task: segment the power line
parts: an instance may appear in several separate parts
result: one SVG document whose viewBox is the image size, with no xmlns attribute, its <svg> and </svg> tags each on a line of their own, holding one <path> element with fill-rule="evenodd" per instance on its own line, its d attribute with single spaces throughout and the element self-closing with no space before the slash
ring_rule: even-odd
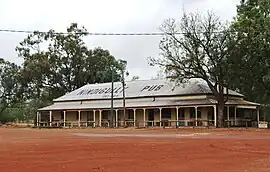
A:
<svg viewBox="0 0 270 172">
<path fill-rule="evenodd" d="M 158 32 L 139 32 L 121 33 L 117 33 L 93 32 L 77 32 L 72 34 L 84 34 L 92 36 L 159 36 L 170 35 L 170 33 Z M 48 33 L 50 32 L 40 31 L 35 31 L 23 30 L 5 29 L 0 29 L 0 32 L 15 33 L 24 33 L 28 34 L 35 33 Z M 65 32 L 54 32 L 54 34 L 69 34 L 71 33 Z M 173 34 L 176 35 L 180 35 L 185 34 L 187 33 L 181 32 L 177 32 Z M 214 33 L 222 33 L 225 31 L 217 31 L 215 32 L 211 32 Z M 207 32 L 201 32 L 197 34 L 202 34 Z M 234 31 L 227 31 L 230 32 L 236 32 Z"/>
<path fill-rule="evenodd" d="M 87 33 L 88 35 L 99 36 L 161 36 L 166 34 L 164 33 L 154 32 L 152 33 L 148 32 L 150 33 Z"/>
<path fill-rule="evenodd" d="M 0 29 L 0 32 L 5 32 L 18 33 L 29 33 L 27 34 L 31 33 L 34 33 L 34 31 L 30 31 L 20 30 L 12 30 L 4 29 Z"/>
<path fill-rule="evenodd" d="M 165 35 L 165 33 L 159 32 L 152 32 L 136 33 L 109 33 L 93 32 L 77 32 L 74 34 L 85 34 L 95 36 L 156 36 L 154 35 L 159 36 Z M 48 33 L 50 32 L 38 31 L 21 30 L 5 29 L 0 29 L 0 32 L 15 33 L 24 33 L 28 34 L 35 33 Z M 53 34 L 68 34 L 70 33 L 64 32 L 56 32 Z"/>
</svg>

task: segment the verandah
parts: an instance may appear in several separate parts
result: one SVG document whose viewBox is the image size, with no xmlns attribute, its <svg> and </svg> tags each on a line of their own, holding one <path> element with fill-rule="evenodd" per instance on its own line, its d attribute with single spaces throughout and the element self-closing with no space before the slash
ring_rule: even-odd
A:
<svg viewBox="0 0 270 172">
<path fill-rule="evenodd" d="M 127 127 L 216 127 L 217 121 L 217 113 L 215 105 L 204 106 L 197 106 L 181 107 L 177 106 L 173 107 L 158 107 L 136 108 L 127 108 L 125 118 L 121 108 L 113 110 L 113 115 L 111 115 L 110 109 L 84 110 L 41 111 L 37 113 L 37 121 L 36 125 L 39 127 L 64 127 L 70 128 L 77 127 L 81 128 L 90 127 L 110 127 L 117 128 L 126 126 Z M 259 120 L 259 109 L 246 109 L 242 108 L 242 111 L 235 106 L 227 106 L 225 112 L 225 117 L 224 122 L 227 127 L 236 126 L 257 127 Z"/>
</svg>

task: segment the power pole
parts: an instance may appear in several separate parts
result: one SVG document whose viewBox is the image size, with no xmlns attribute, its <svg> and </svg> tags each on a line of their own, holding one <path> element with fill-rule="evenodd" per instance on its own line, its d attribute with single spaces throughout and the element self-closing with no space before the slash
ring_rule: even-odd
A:
<svg viewBox="0 0 270 172">
<path fill-rule="evenodd" d="M 113 98 L 114 94 L 113 96 L 114 86 L 114 74 L 113 67 L 111 67 L 111 75 L 112 79 L 111 86 L 111 123 L 110 121 L 111 128 L 115 127 L 113 125 L 114 113 L 113 110 L 114 112 L 113 107 Z"/>
<path fill-rule="evenodd" d="M 126 107 L 125 102 L 125 74 L 128 75 L 129 75 L 128 72 L 125 73 L 127 63 L 128 62 L 124 60 L 120 60 L 120 62 L 122 65 L 122 70 L 121 68 L 122 76 L 122 81 L 123 93 L 122 91 L 123 95 L 123 117 L 124 127 L 126 127 L 126 109 L 125 105 Z"/>
<path fill-rule="evenodd" d="M 123 69 L 122 71 L 122 80 L 123 94 L 123 114 L 124 128 L 126 127 L 126 114 L 125 99 L 125 74 Z"/>
</svg>

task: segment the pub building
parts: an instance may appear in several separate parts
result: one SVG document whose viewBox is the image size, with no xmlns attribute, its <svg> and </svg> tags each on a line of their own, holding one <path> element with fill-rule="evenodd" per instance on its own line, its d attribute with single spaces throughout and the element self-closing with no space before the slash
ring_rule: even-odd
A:
<svg viewBox="0 0 270 172">
<path fill-rule="evenodd" d="M 183 84 L 177 84 L 164 78 L 163 80 L 143 80 L 127 81 L 125 85 L 125 99 L 123 99 L 123 86 L 121 82 L 115 82 L 112 95 L 112 83 L 93 84 L 89 84 L 60 97 L 54 100 L 52 105 L 39 109 L 37 113 L 37 118 L 36 125 L 39 127 L 64 127 L 68 128 L 77 127 L 81 128 L 90 127 L 134 127 L 138 128 L 149 127 L 217 127 L 217 102 L 212 92 L 205 81 L 201 79 L 191 79 L 187 82 Z M 229 89 L 229 94 L 224 111 L 224 122 L 225 126 L 235 126 L 258 127 L 260 117 L 259 104 L 244 100 L 244 95 Z M 125 120 L 124 115 L 123 100 L 125 101 Z"/>
</svg>

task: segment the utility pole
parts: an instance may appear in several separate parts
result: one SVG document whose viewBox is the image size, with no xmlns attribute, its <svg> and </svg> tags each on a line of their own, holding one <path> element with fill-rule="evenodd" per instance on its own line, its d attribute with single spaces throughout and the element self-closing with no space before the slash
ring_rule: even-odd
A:
<svg viewBox="0 0 270 172">
<path fill-rule="evenodd" d="M 113 125 L 114 114 L 113 110 L 114 112 L 113 107 L 113 98 L 114 94 L 113 96 L 114 86 L 114 75 L 113 66 L 111 66 L 111 74 L 112 80 L 111 85 L 112 83 L 111 88 L 111 123 L 110 121 L 111 128 L 115 127 Z"/>
<path fill-rule="evenodd" d="M 122 70 L 121 68 L 122 76 L 122 83 L 123 93 L 122 91 L 123 95 L 123 117 L 124 127 L 126 127 L 126 112 L 125 97 L 125 74 L 128 76 L 130 74 L 127 72 L 125 73 L 126 65 L 127 65 L 127 61 L 123 60 L 120 60 L 120 62 L 122 65 Z"/>
<path fill-rule="evenodd" d="M 123 94 L 123 114 L 124 128 L 126 127 L 126 114 L 125 99 L 125 79 L 124 68 L 122 71 L 122 80 Z"/>
</svg>

